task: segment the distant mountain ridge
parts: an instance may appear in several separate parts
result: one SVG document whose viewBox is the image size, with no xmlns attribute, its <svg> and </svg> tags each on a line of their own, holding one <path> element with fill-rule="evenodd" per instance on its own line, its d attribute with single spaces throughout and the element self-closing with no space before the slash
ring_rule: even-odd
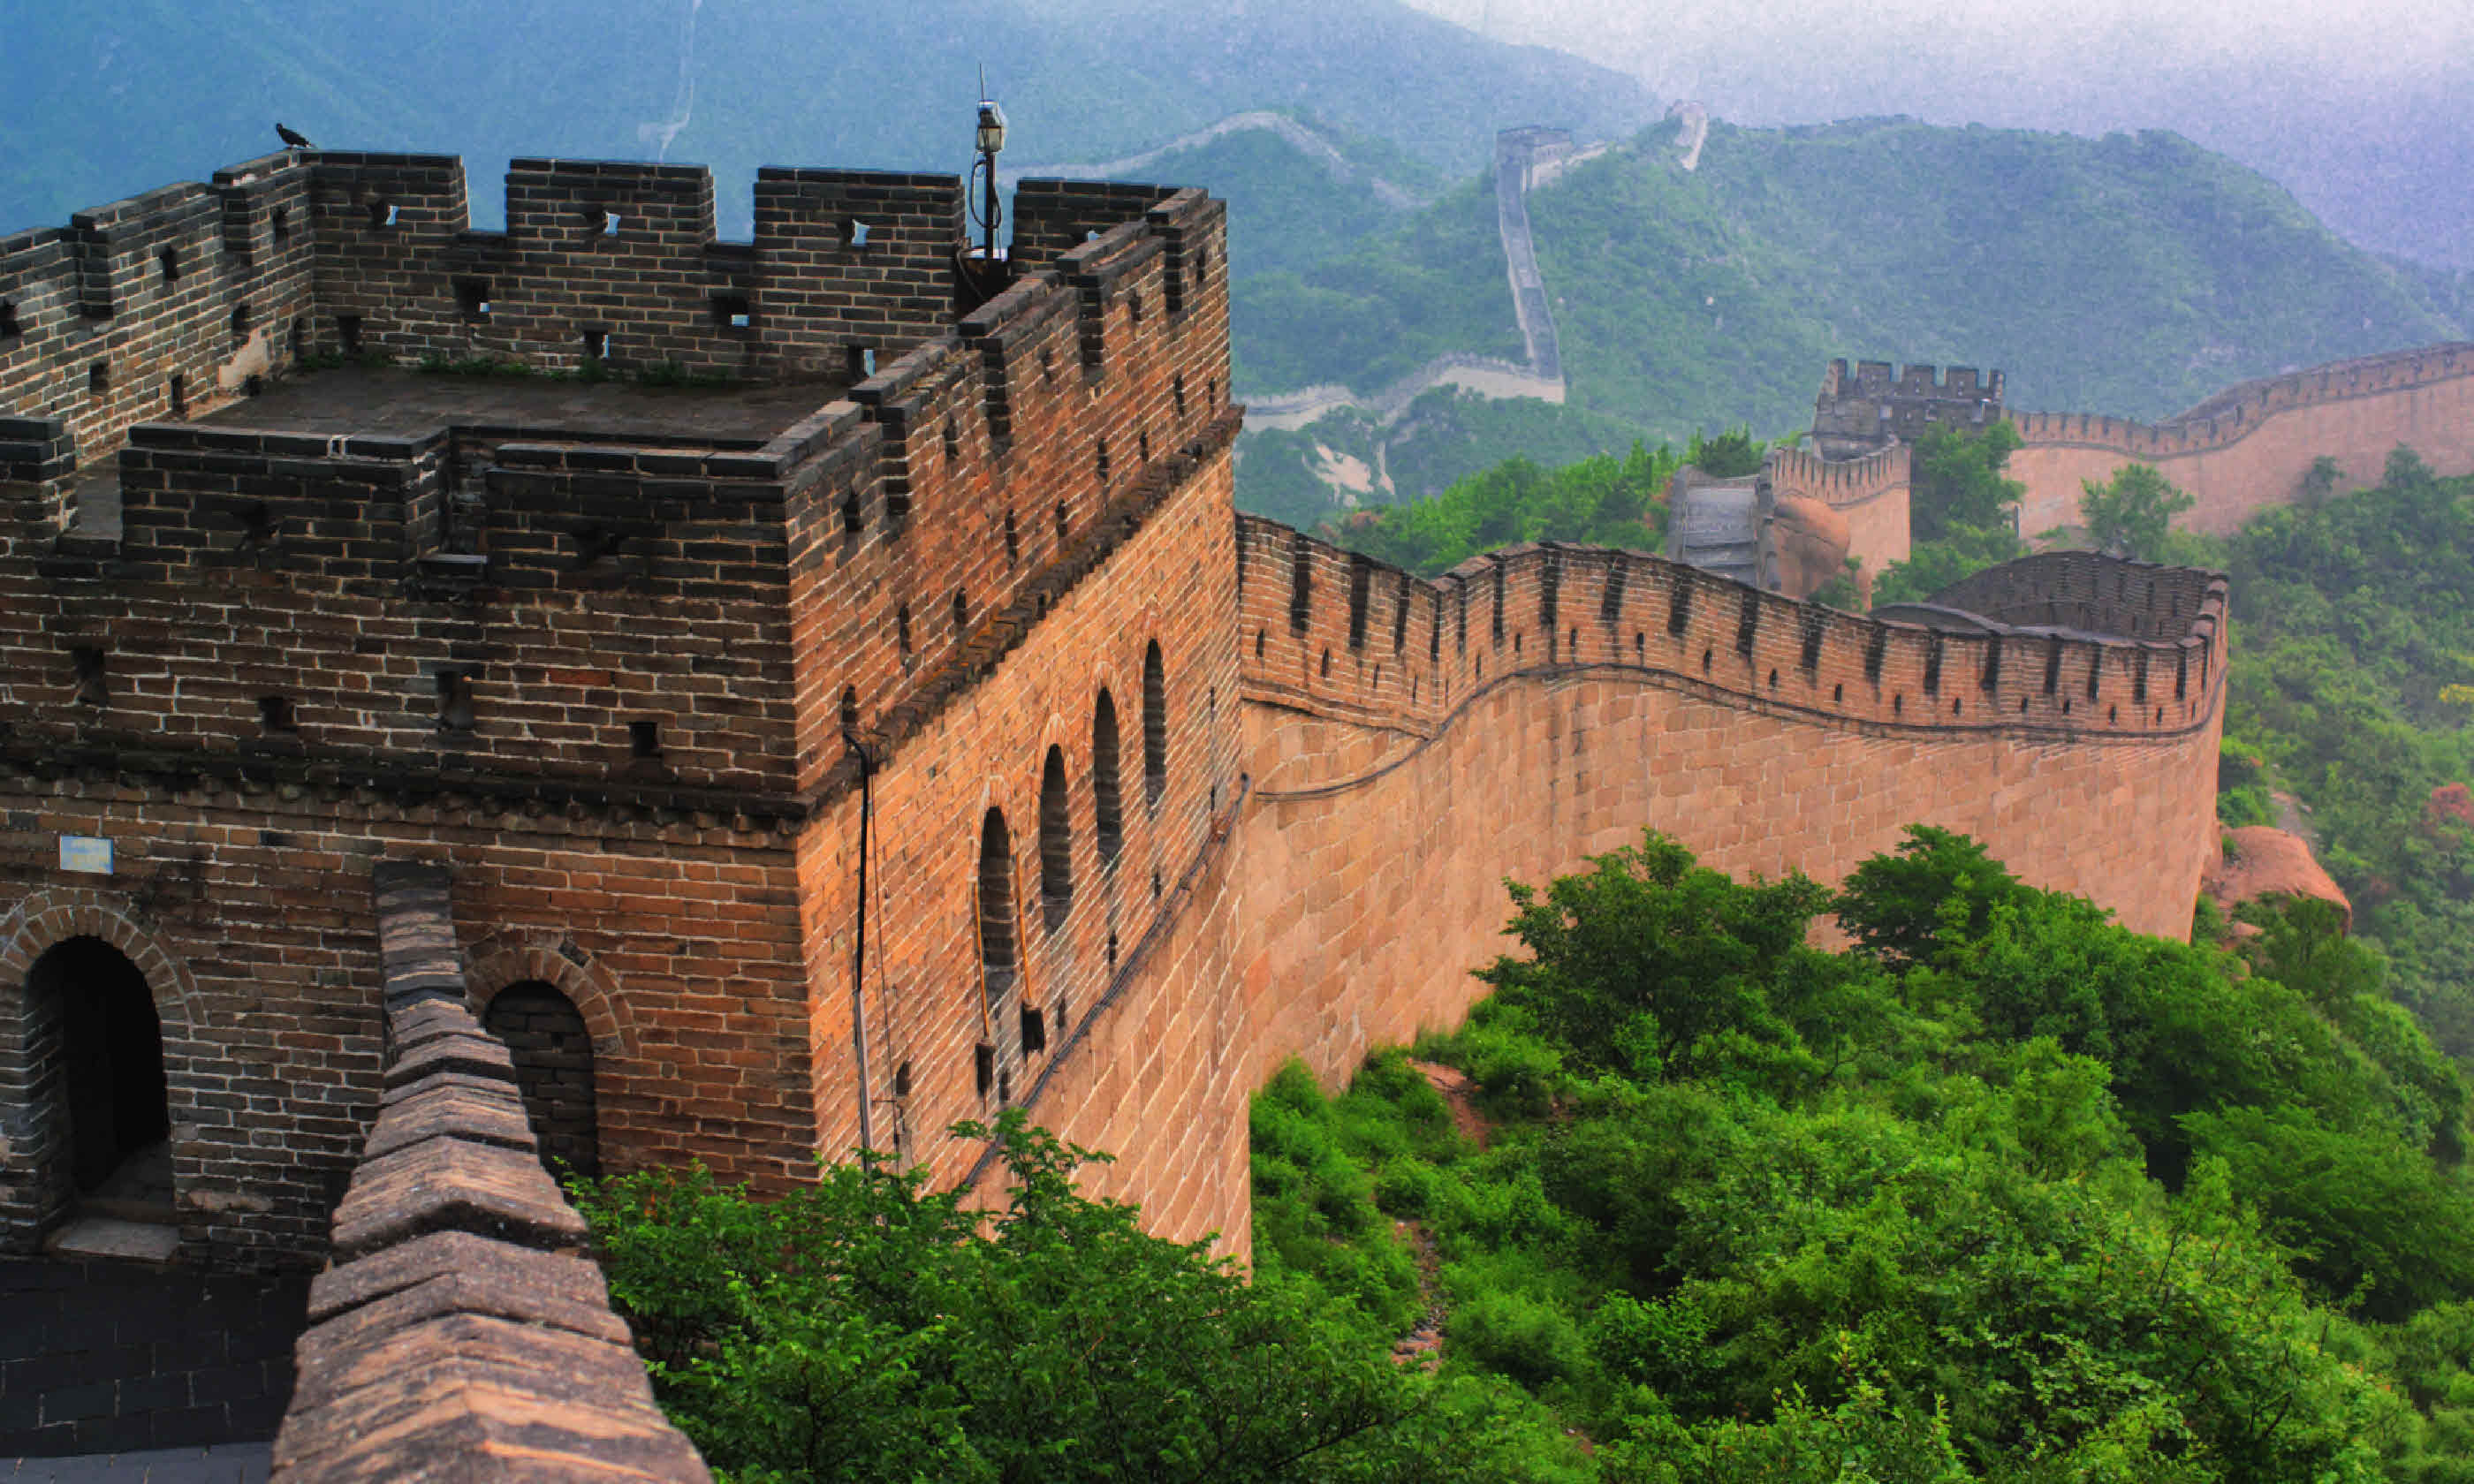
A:
<svg viewBox="0 0 2474 1484">
<path fill-rule="evenodd" d="M 1381 140 L 1432 168 L 1466 169 L 1484 158 L 1496 128 L 1548 120 L 1604 137 L 1627 133 L 1658 115 L 1657 105 L 1637 81 L 1556 52 L 1494 42 L 1390 0 L 1268 0 L 1170 11 L 1132 0 L 943 0 L 932 7 L 864 0 L 536 0 L 516 7 L 474 0 L 414 0 L 383 7 L 279 7 L 267 0 L 102 0 L 94 6 L 24 6 L 0 55 L 0 232 L 65 222 L 69 214 L 264 152 L 279 117 L 326 146 L 465 154 L 474 175 L 475 217 L 495 217 L 497 162 L 517 155 L 697 160 L 715 167 L 725 232 L 745 230 L 753 172 L 760 163 L 960 170 L 968 164 L 980 64 L 1014 124 L 1009 158 L 1065 160 L 1124 156 L 1249 109 L 1306 110 L 1343 131 Z"/>
<path fill-rule="evenodd" d="M 2014 406 L 2161 419 L 2242 379 L 2468 335 L 2465 275 L 2383 261 L 2340 239 L 2271 181 L 2170 133 L 2093 138 L 1878 119 L 1775 131 L 1712 124 L 1695 170 L 1681 168 L 1676 121 L 1658 125 L 1529 195 L 1538 261 L 1558 323 L 1568 392 L 1563 408 L 1504 403 L 1476 437 L 1469 406 L 1437 401 L 1380 434 L 1350 425 L 1254 439 L 1253 489 L 1287 486 L 1275 505 L 1298 515 L 1297 470 L 1330 451 L 1392 472 L 1403 496 L 1529 448 L 1568 457 L 1742 424 L 1778 434 L 1805 425 L 1823 364 L 1838 355 L 2005 369 Z M 1239 385 L 1254 395 L 1337 381 L 1367 394 L 1444 352 L 1518 356 L 1491 194 L 1471 182 L 1390 232 L 1307 270 L 1256 274 L 1236 287 Z M 1452 457 L 1403 460 L 1408 444 L 1460 441 Z"/>
</svg>

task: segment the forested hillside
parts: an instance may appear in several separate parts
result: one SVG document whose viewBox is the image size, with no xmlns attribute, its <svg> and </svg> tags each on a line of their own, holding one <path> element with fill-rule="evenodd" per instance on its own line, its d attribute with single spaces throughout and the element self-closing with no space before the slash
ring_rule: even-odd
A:
<svg viewBox="0 0 2474 1484">
<path fill-rule="evenodd" d="M 2322 361 L 2473 334 L 2462 276 L 2384 262 L 2343 242 L 2268 180 L 2171 134 L 2073 136 L 1873 120 L 1812 128 L 1752 131 L 1716 123 L 1691 173 L 1675 160 L 1673 124 L 1661 124 L 1529 197 L 1539 258 L 1554 304 L 1571 400 L 1563 409 L 1529 403 L 1512 436 L 1469 437 L 1446 394 L 1389 430 L 1336 424 L 1258 446 L 1240 497 L 1268 508 L 1295 507 L 1310 494 L 1298 476 L 1315 443 L 1392 467 L 1396 497 L 1427 493 L 1516 452 L 1565 458 L 1743 423 L 1775 435 L 1806 426 L 1824 363 L 1838 355 L 2004 369 L 2013 406 L 2163 419 L 2232 382 Z M 1240 286 L 1239 386 L 1249 393 L 1330 380 L 1370 392 L 1443 349 L 1517 354 L 1489 187 L 1473 181 L 1416 220 L 1318 267 Z M 1416 477 L 1402 478 L 1400 454 L 1457 444 L 1461 459 L 1410 459 Z"/>
<path fill-rule="evenodd" d="M 2312 812 L 2304 823 L 2317 837 L 2319 858 L 2356 902 L 2358 935 L 2389 955 L 2395 993 L 2421 1015 L 2436 1040 L 2462 1064 L 2474 1067 L 2474 808 L 2464 790 L 2474 779 L 2474 479 L 2436 480 L 2408 450 L 2398 453 L 2381 488 L 2262 514 L 2225 543 L 2190 543 L 2185 554 L 2230 569 L 2236 627 L 2227 728 L 2228 811 L 2236 823 L 2277 823 L 2268 791 L 2290 788 Z"/>
</svg>

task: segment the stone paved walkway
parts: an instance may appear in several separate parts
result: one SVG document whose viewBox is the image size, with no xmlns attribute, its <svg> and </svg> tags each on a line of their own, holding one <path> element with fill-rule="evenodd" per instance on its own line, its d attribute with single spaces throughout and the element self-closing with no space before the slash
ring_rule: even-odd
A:
<svg viewBox="0 0 2474 1484">
<path fill-rule="evenodd" d="M 263 1280 L 106 1261 L 0 1258 L 0 1484 L 37 1478 L 141 1478 L 147 1474 L 28 1473 L 35 1460 L 87 1456 L 212 1448 L 220 1468 L 228 1445 L 264 1443 L 274 1438 L 292 1389 L 291 1347 L 304 1324 L 307 1278 Z M 156 1473 L 152 1477 L 182 1480 L 240 1477 L 227 1473 Z"/>
<path fill-rule="evenodd" d="M 12 1460 L 0 1457 L 0 1484 L 260 1484 L 271 1472 L 270 1447 L 264 1443 L 112 1454 Z"/>
</svg>

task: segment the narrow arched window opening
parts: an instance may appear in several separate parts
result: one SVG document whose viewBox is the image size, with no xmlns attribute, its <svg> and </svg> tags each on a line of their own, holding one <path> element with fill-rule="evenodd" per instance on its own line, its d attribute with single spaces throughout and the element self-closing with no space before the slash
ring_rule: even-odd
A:
<svg viewBox="0 0 2474 1484">
<path fill-rule="evenodd" d="M 1053 932 L 1062 924 L 1070 909 L 1073 895 L 1070 806 L 1066 771 L 1061 748 L 1051 746 L 1044 763 L 1039 810 L 1040 886 L 1046 927 Z"/>
<path fill-rule="evenodd" d="M 1001 810 L 990 807 L 983 817 L 979 868 L 979 933 L 986 998 L 991 1010 L 1015 982 L 1017 958 L 1012 870 L 1009 832 Z"/>
<path fill-rule="evenodd" d="M 1110 692 L 1103 688 L 1095 704 L 1092 749 L 1097 847 L 1103 863 L 1113 863 L 1123 848 L 1123 819 L 1120 770 L 1120 737 L 1117 714 Z"/>
<path fill-rule="evenodd" d="M 599 1174 L 597 1117 L 592 1040 L 579 1010 L 558 988 L 544 980 L 526 980 L 507 987 L 492 999 L 482 1017 L 484 1027 L 508 1044 L 518 1089 L 544 1163 L 553 1171 L 591 1177 Z"/>
<path fill-rule="evenodd" d="M 1147 645 L 1143 676 L 1145 780 L 1147 802 L 1155 808 L 1167 791 L 1168 731 L 1164 671 L 1160 647 L 1155 640 Z"/>
<path fill-rule="evenodd" d="M 144 974 L 125 954 L 100 937 L 77 936 L 59 943 L 38 958 L 26 974 L 26 1051 L 36 1080 L 59 1089 L 49 1105 L 34 1113 L 38 1125 L 64 1116 L 65 1126 L 29 1147 L 53 1150 L 77 1196 L 122 1207 L 142 1206 L 170 1221 L 173 1201 L 169 1109 L 160 1023 Z"/>
</svg>

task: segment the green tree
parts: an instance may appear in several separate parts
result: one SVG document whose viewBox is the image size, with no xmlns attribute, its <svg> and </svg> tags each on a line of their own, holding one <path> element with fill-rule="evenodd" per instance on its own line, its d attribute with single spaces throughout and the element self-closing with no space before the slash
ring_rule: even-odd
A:
<svg viewBox="0 0 2474 1484">
<path fill-rule="evenodd" d="M 2316 509 L 2333 496 L 2342 477 L 2342 467 L 2333 456 L 2321 455 L 2315 459 L 2309 470 L 2302 476 L 2297 489 L 2297 502 L 2307 509 Z"/>
<path fill-rule="evenodd" d="M 2004 419 L 1975 435 L 1948 424 L 1930 428 L 1916 442 L 1911 454 L 1911 535 L 1916 541 L 1942 541 L 1960 529 L 1978 531 L 1998 527 L 2015 530 L 2018 507 L 2025 492 L 2025 484 L 2005 477 L 2007 460 L 2024 443 L 2015 426 Z"/>
<path fill-rule="evenodd" d="M 1727 479 L 1746 477 L 1758 473 L 1761 468 L 1766 444 L 1751 436 L 1749 427 L 1735 427 L 1708 440 L 1697 430 L 1690 439 L 1684 462 L 1715 478 Z"/>
<path fill-rule="evenodd" d="M 1007 1205 L 994 1215 L 964 1208 L 960 1193 L 928 1191 L 925 1170 L 897 1171 L 872 1160 L 826 1168 L 817 1184 L 764 1202 L 718 1185 L 705 1170 L 645 1172 L 576 1187 L 618 1304 L 638 1335 L 660 1401 L 716 1468 L 743 1479 L 829 1480 L 1426 1479 L 1503 1476 L 1487 1459 L 1492 1405 L 1483 1392 L 1393 1365 L 1346 1317 L 1322 1312 L 1295 1285 L 1249 1284 L 1202 1243 L 1172 1243 L 1141 1233 L 1133 1208 L 1079 1194 L 1072 1171 L 1094 1155 L 1026 1125 L 1017 1110 L 992 1129 L 960 1125 L 958 1136 L 998 1139 L 1013 1185 Z"/>
<path fill-rule="evenodd" d="M 2104 484 L 2084 480 L 2080 513 L 2090 540 L 2099 550 L 2119 552 L 2140 560 L 2161 560 L 2173 515 L 2193 508 L 2194 498 L 2168 482 L 2154 467 L 2133 463 L 2125 466 Z"/>
</svg>

